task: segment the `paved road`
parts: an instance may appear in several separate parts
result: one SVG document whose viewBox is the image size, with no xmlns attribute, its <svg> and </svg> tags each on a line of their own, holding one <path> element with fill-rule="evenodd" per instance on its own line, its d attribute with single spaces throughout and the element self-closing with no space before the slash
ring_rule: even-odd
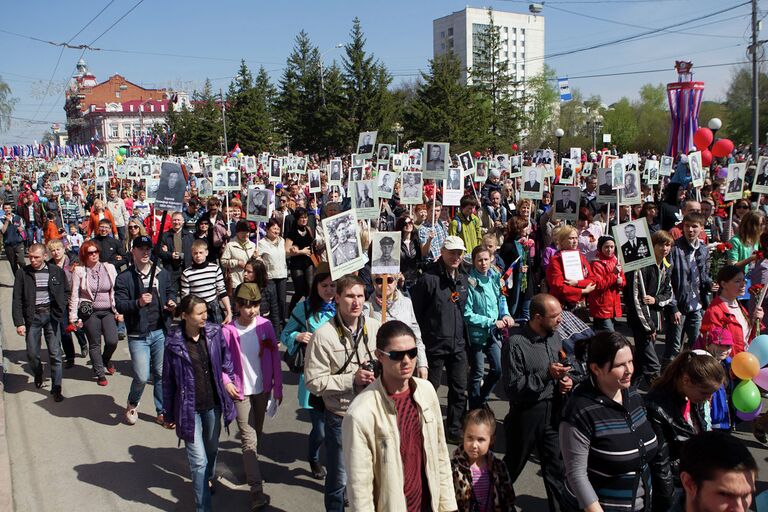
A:
<svg viewBox="0 0 768 512">
<path fill-rule="evenodd" d="M 126 342 L 119 345 L 114 358 L 117 371 L 105 388 L 97 386 L 87 360 L 79 358 L 74 369 L 65 370 L 63 386 L 65 401 L 57 404 L 50 397 L 50 380 L 42 390 L 35 389 L 27 369 L 23 339 L 17 336 L 10 319 L 11 279 L 8 264 L 3 260 L 0 264 L 0 308 L 6 344 L 5 355 L 8 360 L 5 400 L 14 497 L 16 510 L 26 512 L 62 512 L 84 507 L 88 510 L 144 511 L 149 510 L 193 510 L 193 500 L 185 451 L 179 446 L 174 432 L 165 430 L 153 422 L 154 410 L 149 387 L 139 408 L 139 422 L 132 427 L 123 423 L 123 414 L 131 378 L 130 359 Z M 307 415 L 297 408 L 296 376 L 285 371 L 285 400 L 276 417 L 266 421 L 264 439 L 260 448 L 262 471 L 266 481 L 266 492 L 272 496 L 272 511 L 322 511 L 322 483 L 312 479 L 305 461 L 307 437 L 310 427 Z M 248 502 L 236 425 L 232 424 L 229 433 L 223 430 L 217 468 L 221 486 L 212 501 L 216 510 L 248 510 Z M 531 461 L 516 485 L 519 511 L 547 510 L 537 463 Z M 767 452 L 748 434 L 737 434 L 751 445 L 762 469 L 761 489 L 766 487 L 764 479 L 768 475 Z M 498 417 L 502 418 L 508 408 L 502 400 L 491 403 Z M 497 451 L 503 453 L 502 427 L 499 423 Z M 439 393 L 444 404 L 445 387 Z"/>
</svg>

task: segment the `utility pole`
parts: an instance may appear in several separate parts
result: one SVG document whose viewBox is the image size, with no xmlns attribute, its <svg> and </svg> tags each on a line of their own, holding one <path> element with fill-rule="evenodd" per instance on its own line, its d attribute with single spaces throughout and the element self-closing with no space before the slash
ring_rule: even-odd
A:
<svg viewBox="0 0 768 512">
<path fill-rule="evenodd" d="M 752 56 L 752 156 L 754 165 L 758 164 L 759 150 L 759 86 L 758 63 L 758 29 L 757 10 L 758 0 L 752 0 L 751 4 L 752 10 L 752 43 L 750 49 Z"/>
<path fill-rule="evenodd" d="M 224 141 L 224 154 L 226 155 L 228 148 L 227 136 L 226 121 L 226 116 L 225 99 L 223 95 L 222 89 L 220 89 L 220 94 L 222 110 L 223 133 Z"/>
</svg>

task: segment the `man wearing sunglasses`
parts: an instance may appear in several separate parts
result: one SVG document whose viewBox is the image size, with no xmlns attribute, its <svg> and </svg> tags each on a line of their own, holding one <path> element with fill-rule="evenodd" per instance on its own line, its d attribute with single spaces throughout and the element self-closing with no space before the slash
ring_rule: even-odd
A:
<svg viewBox="0 0 768 512">
<path fill-rule="evenodd" d="M 440 405 L 434 388 L 426 381 L 412 377 L 417 363 L 416 337 L 412 329 L 397 319 L 382 324 L 376 336 L 376 356 L 381 366 L 381 375 L 357 397 L 348 409 L 342 424 L 344 457 L 349 474 L 348 491 L 351 510 L 431 510 L 452 511 L 457 509 L 448 453 L 443 427 L 440 421 L 435 421 L 440 415 Z"/>
</svg>

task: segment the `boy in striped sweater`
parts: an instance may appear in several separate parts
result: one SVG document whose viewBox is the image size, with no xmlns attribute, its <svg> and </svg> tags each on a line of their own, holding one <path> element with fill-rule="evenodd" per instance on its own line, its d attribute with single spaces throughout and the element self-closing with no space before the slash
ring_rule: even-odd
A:
<svg viewBox="0 0 768 512">
<path fill-rule="evenodd" d="M 188 295 L 193 295 L 202 299 L 207 303 L 208 311 L 208 322 L 223 324 L 229 323 L 232 318 L 232 311 L 224 280 L 224 276 L 221 268 L 217 263 L 207 262 L 208 252 L 208 244 L 206 240 L 198 239 L 192 243 L 192 265 L 184 270 L 181 277 L 181 299 Z"/>
</svg>

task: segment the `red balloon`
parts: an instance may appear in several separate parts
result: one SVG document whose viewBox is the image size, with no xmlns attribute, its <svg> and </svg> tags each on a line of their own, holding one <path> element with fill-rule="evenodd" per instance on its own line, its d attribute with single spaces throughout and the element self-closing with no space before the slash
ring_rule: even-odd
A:
<svg viewBox="0 0 768 512">
<path fill-rule="evenodd" d="M 713 140 L 713 134 L 710 129 L 705 127 L 700 127 L 694 134 L 693 139 L 694 143 L 698 149 L 702 150 L 708 149 Z"/>
<path fill-rule="evenodd" d="M 722 158 L 726 157 L 734 150 L 734 146 L 733 142 L 729 139 L 720 139 L 716 141 L 712 147 L 711 151 L 714 156 L 718 158 Z"/>
<path fill-rule="evenodd" d="M 517 151 L 518 149 L 518 145 L 517 143 L 513 143 L 512 145 L 512 149 L 513 151 Z"/>
<path fill-rule="evenodd" d="M 479 158 L 481 156 L 481 152 L 480 151 L 476 151 L 474 154 L 475 158 Z"/>
<path fill-rule="evenodd" d="M 704 167 L 708 167 L 711 165 L 713 156 L 711 151 L 707 149 L 705 149 L 701 151 L 702 164 Z"/>
</svg>

